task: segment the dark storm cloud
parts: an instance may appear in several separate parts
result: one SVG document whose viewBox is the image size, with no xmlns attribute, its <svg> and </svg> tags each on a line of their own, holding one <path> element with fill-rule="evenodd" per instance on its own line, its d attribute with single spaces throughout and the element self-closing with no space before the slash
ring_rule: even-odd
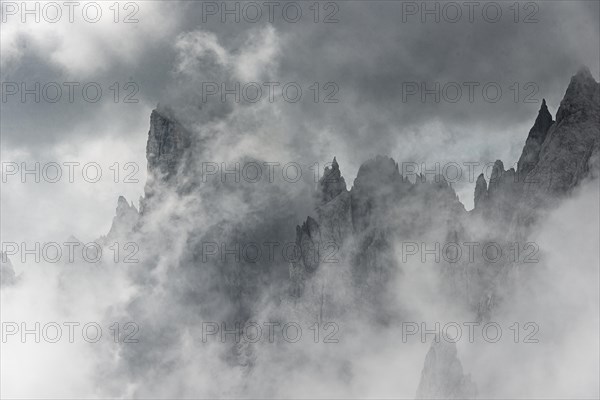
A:
<svg viewBox="0 0 600 400">
<path fill-rule="evenodd" d="M 503 12 L 497 23 L 486 21 L 482 11 L 487 2 L 478 3 L 471 22 L 467 6 L 457 1 L 463 16 L 455 23 L 445 21 L 444 2 L 339 2 L 335 23 L 314 23 L 309 2 L 298 2 L 304 16 L 294 24 L 282 18 L 281 6 L 275 10 L 273 23 L 269 23 L 265 7 L 259 23 L 233 22 L 231 15 L 224 24 L 218 15 L 207 15 L 202 2 L 140 3 L 139 23 L 120 28 L 119 34 L 108 35 L 115 26 L 83 27 L 97 30 L 81 51 L 89 59 L 90 70 L 70 68 L 67 56 L 62 63 L 55 60 L 69 41 L 70 30 L 56 31 L 52 46 L 27 30 L 19 30 L 17 43 L 22 56 L 9 62 L 3 55 L 2 82 L 27 82 L 97 82 L 104 91 L 100 103 L 86 102 L 76 90 L 75 102 L 49 103 L 18 102 L 18 94 L 2 104 L 2 136 L 4 149 L 21 149 L 41 157 L 42 144 L 50 150 L 61 143 L 98 134 L 98 126 L 108 126 L 112 135 L 126 137 L 146 135 L 127 127 L 147 124 L 147 110 L 159 103 L 181 105 L 192 119 L 204 120 L 227 117 L 233 111 L 230 105 L 200 103 L 201 79 L 224 80 L 240 79 L 217 64 L 199 64 L 196 81 L 174 70 L 181 51 L 175 47 L 183 35 L 197 31 L 214 33 L 218 44 L 231 56 L 239 55 L 248 44 L 249 37 L 271 25 L 278 41 L 273 69 L 261 75 L 267 81 L 298 82 L 304 90 L 302 101 L 295 104 L 273 104 L 279 113 L 283 140 L 308 162 L 329 160 L 337 154 L 346 173 L 353 175 L 361 162 L 377 154 L 388 154 L 400 160 L 419 161 L 444 158 L 477 160 L 490 154 L 491 158 L 516 158 L 544 97 L 554 114 L 570 78 L 581 65 L 587 65 L 597 78 L 599 71 L 599 7 L 597 2 L 537 2 L 537 10 L 522 1 L 517 23 L 512 2 L 496 2 Z M 332 91 L 322 89 L 329 81 L 337 85 L 336 103 L 313 102 L 309 87 L 316 81 L 321 86 L 321 98 Z M 409 6 L 433 8 L 437 4 L 441 11 L 439 23 L 429 14 L 423 24 L 420 15 L 403 15 Z M 433 94 L 421 100 L 421 84 L 431 89 L 437 84 L 450 90 L 435 103 Z M 498 102 L 487 101 L 482 91 L 485 83 L 499 86 L 503 92 Z M 136 84 L 135 104 L 122 103 L 125 83 Z M 115 104 L 110 86 L 119 81 L 121 101 Z M 455 103 L 444 98 L 456 97 L 455 86 L 461 87 L 461 98 Z M 321 4 L 320 21 L 332 11 Z M 135 57 L 117 50 L 126 43 Z M 466 82 L 474 82 L 472 103 Z M 534 24 L 523 21 L 533 10 Z M 2 29 L 16 29 L 13 20 Z M 485 15 L 494 17 L 495 6 Z M 518 86 L 518 101 L 513 100 Z"/>
<path fill-rule="evenodd" d="M 443 125 L 454 126 L 463 132 L 459 140 L 468 140 L 474 134 L 486 136 L 486 132 L 473 132 L 475 126 L 484 125 L 489 133 L 533 120 L 543 96 L 547 98 L 555 111 L 571 76 L 581 64 L 588 64 L 596 76 L 598 71 L 598 48 L 593 40 L 576 45 L 580 27 L 589 32 L 583 37 L 598 37 L 598 4 L 578 3 L 567 5 L 561 2 L 541 3 L 538 15 L 539 22 L 530 24 L 516 23 L 507 15 L 498 23 L 489 23 L 478 17 L 473 23 L 421 23 L 417 17 L 401 23 L 401 5 L 397 3 L 371 4 L 354 2 L 341 4 L 340 23 L 329 25 L 315 25 L 309 30 L 294 30 L 285 44 L 280 70 L 307 80 L 333 80 L 340 85 L 340 105 L 319 107 L 311 104 L 305 107 L 312 117 L 318 116 L 324 123 L 335 124 L 342 140 L 349 140 L 360 146 L 378 147 L 381 152 L 391 143 L 401 140 L 404 129 L 439 119 Z M 450 82 L 478 82 L 473 103 L 467 101 L 466 90 L 458 103 L 442 101 L 435 103 L 430 95 L 423 104 L 417 95 L 402 99 L 402 85 L 407 82 L 425 83 L 431 89 L 436 81 L 443 85 Z M 514 102 L 510 88 L 515 82 L 521 85 L 521 98 L 526 94 L 522 87 L 529 82 L 535 83 L 540 90 L 534 97 L 535 103 Z M 503 90 L 503 97 L 496 104 L 482 98 L 481 88 L 486 82 L 497 82 Z M 521 132 L 523 142 L 526 132 Z"/>
</svg>

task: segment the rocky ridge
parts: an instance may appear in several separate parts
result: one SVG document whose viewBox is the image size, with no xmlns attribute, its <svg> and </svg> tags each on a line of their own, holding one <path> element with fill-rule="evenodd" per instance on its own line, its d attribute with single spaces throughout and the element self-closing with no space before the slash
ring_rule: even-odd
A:
<svg viewBox="0 0 600 400">
<path fill-rule="evenodd" d="M 286 214 L 286 202 L 249 209 L 244 218 L 250 215 L 254 225 L 248 226 L 230 218 L 201 221 L 210 228 L 201 230 L 192 227 L 185 240 L 186 251 L 177 266 L 192 266 L 173 270 L 173 290 L 178 290 L 178 299 L 188 299 L 208 309 L 211 303 L 232 311 L 227 318 L 247 318 L 254 312 L 261 290 L 271 285 L 289 287 L 279 300 L 307 310 L 310 315 L 342 316 L 350 310 L 356 314 L 362 308 L 376 311 L 375 320 L 389 321 L 398 311 L 391 302 L 392 297 L 388 283 L 404 272 L 397 258 L 397 244 L 409 240 L 465 242 L 471 240 L 511 241 L 527 236 L 528 229 L 544 211 L 566 196 L 582 181 L 599 176 L 600 101 L 599 86 L 587 69 L 582 69 L 572 78 L 554 120 L 544 100 L 527 138 L 516 168 L 506 170 L 501 160 L 495 162 L 489 182 L 481 174 L 475 185 L 473 211 L 467 213 L 451 186 L 439 176 L 428 182 L 421 175 L 413 182 L 400 174 L 396 160 L 379 156 L 362 164 L 350 191 L 335 157 L 319 181 L 313 199 L 314 212 L 295 229 L 295 242 L 300 251 L 299 257 L 290 262 L 286 286 L 273 274 L 282 264 L 270 263 L 261 270 L 221 260 L 212 265 L 203 265 L 201 247 L 206 241 L 251 240 L 268 232 L 275 237 L 282 237 L 282 226 L 295 216 Z M 253 189 L 219 183 L 202 192 L 207 185 L 188 185 L 195 171 L 189 150 L 193 145 L 193 134 L 170 117 L 167 112 L 155 110 L 152 115 L 147 148 L 149 179 L 139 213 L 150 213 L 149 201 L 169 187 L 181 195 L 193 193 L 189 216 L 207 207 L 216 210 L 212 215 L 221 215 L 223 195 L 244 200 L 241 204 L 253 204 Z M 465 301 L 479 320 L 489 318 L 499 299 L 494 289 L 516 263 L 507 259 L 493 265 L 480 259 L 470 265 L 441 263 L 440 272 L 455 301 Z M 427 355 L 417 395 L 421 398 L 469 398 L 475 395 L 474 386 L 463 372 L 454 346 L 433 344 Z M 117 213 L 111 231 L 121 234 L 137 220 L 137 210 L 119 198 Z M 205 296 L 202 281 L 214 281 L 214 289 L 228 293 L 228 305 Z M 268 188 L 271 199 L 288 199 L 289 195 L 274 186 Z M 336 263 L 324 262 L 324 249 L 331 245 L 335 248 Z M 471 233 L 468 228 L 475 219 L 485 228 Z M 350 297 L 339 294 L 349 290 Z"/>
</svg>

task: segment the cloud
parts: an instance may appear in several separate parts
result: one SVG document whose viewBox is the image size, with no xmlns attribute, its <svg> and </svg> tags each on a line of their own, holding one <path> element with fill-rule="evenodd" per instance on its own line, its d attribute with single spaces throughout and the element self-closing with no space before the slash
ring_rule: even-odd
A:
<svg viewBox="0 0 600 400">
<path fill-rule="evenodd" d="M 22 103 L 13 99 L 1 105 L 2 161 L 98 161 L 106 174 L 100 183 L 22 184 L 18 178 L 2 184 L 2 236 L 5 241 L 65 240 L 71 233 L 86 242 L 108 231 L 119 194 L 136 203 L 145 182 L 145 150 L 150 112 L 157 104 L 170 109 L 199 139 L 193 157 L 198 163 L 249 160 L 301 164 L 305 175 L 296 185 L 280 179 L 274 186 L 242 187 L 225 196 L 218 186 L 181 198 L 169 195 L 133 240 L 144 238 L 143 261 L 118 272 L 81 265 L 62 271 L 13 261 L 23 279 L 20 286 L 2 292 L 3 319 L 98 321 L 105 324 L 131 316 L 140 324 L 142 343 L 124 346 L 76 344 L 52 348 L 49 344 L 3 347 L 3 395 L 16 395 L 25 387 L 31 396 L 81 397 L 82 392 L 90 396 L 234 396 L 244 392 L 262 396 L 413 397 L 428 345 L 400 344 L 398 325 L 383 327 L 358 318 L 341 327 L 342 341 L 336 345 L 316 347 L 287 344 L 258 346 L 254 371 L 231 365 L 231 347 L 200 342 L 201 322 L 229 315 L 238 305 L 222 294 L 212 279 L 222 265 L 216 262 L 198 269 L 186 247 L 205 238 L 227 239 L 245 231 L 249 237 L 294 241 L 294 227 L 312 212 L 313 173 L 336 156 L 350 188 L 361 163 L 378 154 L 388 154 L 401 163 L 492 162 L 499 157 L 507 166 L 515 163 L 544 96 L 554 114 L 570 77 L 580 64 L 586 64 L 599 76 L 599 5 L 594 2 L 540 2 L 537 24 L 515 24 L 507 7 L 502 22 L 421 23 L 418 16 L 403 24 L 399 2 L 339 2 L 338 24 L 314 23 L 306 2 L 305 18 L 294 24 L 277 17 L 273 23 L 221 23 L 217 16 L 204 23 L 198 2 L 141 2 L 137 24 L 98 23 L 21 24 L 17 19 L 2 25 L 2 82 L 98 82 L 105 91 L 101 102 Z M 515 297 L 516 308 L 500 310 L 504 322 L 536 316 L 541 329 L 541 346 L 526 348 L 517 367 L 506 355 L 515 356 L 515 348 L 487 346 L 485 357 L 477 346 L 459 346 L 459 356 L 484 393 L 510 397 L 526 386 L 532 395 L 591 393 L 597 396 L 597 363 L 578 349 L 583 342 L 589 355 L 597 354 L 597 319 L 587 318 L 598 311 L 597 269 L 592 269 L 598 240 L 595 194 L 588 186 L 549 216 L 535 238 L 545 250 L 543 272 L 525 282 L 527 290 Z M 465 310 L 446 310 L 437 279 L 418 265 L 408 265 L 409 278 L 392 281 L 397 300 L 417 318 L 464 317 Z M 296 82 L 305 90 L 299 103 L 285 101 L 278 90 L 275 102 L 222 102 L 218 95 L 202 101 L 202 82 L 224 83 Z M 500 102 L 485 101 L 479 88 L 472 104 L 464 95 L 460 101 L 422 102 L 418 93 L 403 102 L 403 84 L 472 83 L 497 82 L 504 91 Z M 244 310 L 259 318 L 296 317 L 307 333 L 314 318 L 311 310 L 298 310 L 280 299 L 283 288 L 260 281 L 262 311 Z M 114 183 L 109 166 L 133 161 L 139 168 L 137 184 Z M 110 86 L 136 83 L 138 103 L 113 102 Z M 472 200 L 474 181 L 454 185 L 467 209 Z M 323 103 L 328 82 L 337 85 L 336 103 Z M 535 103 L 523 103 L 529 82 L 536 83 Z M 274 268 L 279 278 L 287 274 L 287 262 Z M 567 324 L 553 319 L 578 315 Z M 315 82 L 320 89 L 318 103 L 313 100 Z M 519 102 L 513 99 L 515 82 L 519 89 Z M 329 270 L 335 283 L 340 270 Z M 66 381 L 81 382 L 66 389 Z M 33 386 L 32 377 L 44 377 Z"/>
</svg>

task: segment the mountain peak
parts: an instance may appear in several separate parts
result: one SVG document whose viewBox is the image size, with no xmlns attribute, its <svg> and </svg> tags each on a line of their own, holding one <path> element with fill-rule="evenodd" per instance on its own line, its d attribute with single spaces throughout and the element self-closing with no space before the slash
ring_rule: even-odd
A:
<svg viewBox="0 0 600 400">
<path fill-rule="evenodd" d="M 573 78 L 579 80 L 590 80 L 590 79 L 595 81 L 592 75 L 590 70 L 587 66 L 583 65 L 579 69 Z"/>
<path fill-rule="evenodd" d="M 556 122 L 559 123 L 564 119 L 575 115 L 578 120 L 589 113 L 597 113 L 597 106 L 600 96 L 600 84 L 596 81 L 587 67 L 582 67 L 571 79 L 556 116 Z"/>
<path fill-rule="evenodd" d="M 583 86 L 593 86 L 597 83 L 588 67 L 584 66 L 578 70 L 576 74 L 572 76 L 570 81 L 569 88 L 574 85 L 576 88 L 580 88 Z M 569 91 L 567 88 L 567 93 Z"/>
<path fill-rule="evenodd" d="M 563 195 L 567 193 L 588 174 L 588 166 L 593 153 L 597 151 L 599 145 L 600 109 L 600 85 L 594 78 L 588 68 L 582 67 L 571 79 L 556 115 L 556 121 L 553 121 L 544 98 L 534 124 L 530 131 L 518 162 L 516 173 L 512 168 L 505 172 L 502 162 L 498 161 L 494 164 L 486 192 L 484 180 L 478 179 L 475 190 L 475 201 L 481 209 L 484 200 L 494 202 L 494 207 L 505 210 L 499 215 L 510 215 L 516 202 L 521 201 L 525 204 L 517 217 L 520 221 L 531 221 L 536 209 L 556 198 L 547 194 Z"/>
<path fill-rule="evenodd" d="M 166 108 L 160 110 L 156 109 L 151 112 L 150 123 L 146 152 L 149 173 L 163 179 L 166 182 L 176 175 L 179 166 L 183 160 L 185 151 L 191 146 L 191 133 L 169 115 Z"/>
<path fill-rule="evenodd" d="M 478 209 L 480 205 L 484 202 L 487 195 L 487 183 L 482 172 L 478 177 L 476 181 L 475 191 L 474 196 L 474 209 Z"/>
<path fill-rule="evenodd" d="M 384 156 L 378 155 L 376 157 L 363 163 L 359 168 L 355 182 L 355 186 L 362 184 L 365 184 L 370 187 L 394 182 L 398 180 L 403 180 L 399 172 L 398 165 L 392 158 Z"/>
<path fill-rule="evenodd" d="M 538 112 L 538 115 L 535 121 L 533 126 L 530 131 L 529 136 L 530 138 L 533 134 L 535 137 L 540 136 L 542 137 L 542 143 L 545 135 L 550 127 L 554 122 L 551 114 L 548 109 L 545 99 L 543 99 L 541 106 Z"/>
<path fill-rule="evenodd" d="M 134 205 L 127 202 L 124 196 L 119 196 L 116 209 L 116 214 L 114 218 L 109 232 L 107 236 L 112 239 L 116 238 L 131 232 L 139 217 L 138 211 Z"/>
<path fill-rule="evenodd" d="M 330 167 L 325 167 L 324 175 L 319 181 L 319 192 L 321 204 L 324 204 L 336 197 L 341 193 L 347 191 L 345 179 L 342 177 L 336 157 L 334 157 Z"/>
<path fill-rule="evenodd" d="M 129 204 L 125 198 L 125 197 L 121 195 L 121 196 L 118 197 L 117 205 L 117 209 L 127 207 L 129 206 Z"/>
<path fill-rule="evenodd" d="M 116 214 L 119 217 L 125 214 L 133 213 L 137 214 L 137 210 L 133 203 L 129 203 L 124 196 L 119 196 L 117 203 Z"/>
<path fill-rule="evenodd" d="M 530 130 L 524 147 L 521 155 L 518 161 L 517 170 L 521 176 L 525 177 L 535 166 L 537 164 L 539 157 L 539 153 L 550 128 L 554 123 L 552 116 L 548 109 L 545 99 L 543 99 L 539 112 L 533 126 Z"/>
</svg>

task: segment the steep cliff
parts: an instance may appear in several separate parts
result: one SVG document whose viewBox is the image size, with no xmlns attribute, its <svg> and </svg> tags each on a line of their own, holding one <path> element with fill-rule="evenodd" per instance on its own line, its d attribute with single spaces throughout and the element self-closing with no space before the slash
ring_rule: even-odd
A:
<svg viewBox="0 0 600 400">
<path fill-rule="evenodd" d="M 535 220 L 537 214 L 568 194 L 580 182 L 590 176 L 598 176 L 598 155 L 600 143 L 600 84 L 596 82 L 587 68 L 582 68 L 571 80 L 556 115 L 556 121 L 553 120 L 544 100 L 528 136 L 517 166 L 517 172 L 512 169 L 505 171 L 501 160 L 496 161 L 486 190 L 483 175 L 478 178 L 475 190 L 475 212 L 486 215 L 490 222 L 502 224 L 510 223 L 513 232 L 531 225 Z"/>
</svg>

